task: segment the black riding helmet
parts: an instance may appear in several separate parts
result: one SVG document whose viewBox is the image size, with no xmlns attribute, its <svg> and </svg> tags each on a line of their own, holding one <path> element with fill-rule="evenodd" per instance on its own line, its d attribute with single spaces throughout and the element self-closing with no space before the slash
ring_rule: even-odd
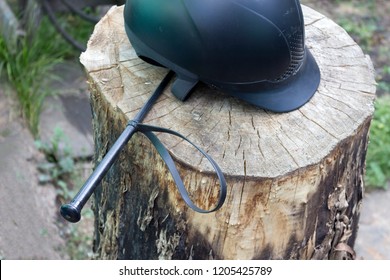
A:
<svg viewBox="0 0 390 280">
<path fill-rule="evenodd" d="M 193 87 L 200 81 L 218 88 L 222 91 L 265 109 L 278 112 L 287 112 L 298 108 L 307 102 L 317 90 L 320 80 L 320 73 L 316 62 L 304 43 L 304 20 L 299 0 L 126 0 L 124 12 L 125 26 L 128 37 L 138 56 L 149 63 L 166 67 L 174 71 L 178 75 L 171 88 L 173 94 L 181 100 L 185 100 Z"/>
</svg>

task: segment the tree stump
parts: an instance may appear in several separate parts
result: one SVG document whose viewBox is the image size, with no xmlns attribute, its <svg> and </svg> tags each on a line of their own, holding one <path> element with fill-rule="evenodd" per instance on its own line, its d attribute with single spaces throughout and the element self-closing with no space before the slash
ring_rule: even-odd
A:
<svg viewBox="0 0 390 280">
<path fill-rule="evenodd" d="M 375 90 L 374 71 L 370 60 L 344 30 L 326 17 L 307 7 L 303 7 L 306 26 L 306 44 L 316 59 L 322 74 L 320 87 L 309 103 L 290 113 L 277 114 L 262 110 L 203 85 L 199 86 L 186 102 L 175 99 L 168 87 L 143 122 L 176 130 L 207 151 L 221 167 L 227 179 L 228 193 L 224 207 L 211 214 L 200 214 L 187 207 L 180 196 L 170 174 L 156 151 L 147 138 L 139 134 L 134 135 L 95 193 L 94 200 L 95 225 L 94 250 L 98 259 L 319 259 L 354 258 L 353 245 L 357 233 L 359 214 L 364 188 L 363 179 L 369 128 L 374 109 Z M 89 78 L 93 116 L 96 162 L 100 161 L 130 120 L 146 101 L 167 70 L 147 64 L 137 57 L 125 34 L 123 19 L 123 7 L 113 7 L 98 24 L 81 59 Z M 218 195 L 218 180 L 199 154 L 190 152 L 188 144 L 171 136 L 158 135 L 174 158 L 184 182 L 200 207 L 209 208 Z"/>
</svg>

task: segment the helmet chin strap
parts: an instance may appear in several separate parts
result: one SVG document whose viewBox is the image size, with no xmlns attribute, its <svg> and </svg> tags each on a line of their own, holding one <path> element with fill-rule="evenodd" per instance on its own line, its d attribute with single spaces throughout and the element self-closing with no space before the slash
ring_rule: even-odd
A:
<svg viewBox="0 0 390 280">
<path fill-rule="evenodd" d="M 222 207 L 225 200 L 227 191 L 226 182 L 223 173 L 218 165 L 208 154 L 185 137 L 177 132 L 164 128 L 142 124 L 141 122 L 152 107 L 155 102 L 161 94 L 173 76 L 173 72 L 171 70 L 165 77 L 145 104 L 133 119 L 129 121 L 125 129 L 95 169 L 91 176 L 87 180 L 78 193 L 70 203 L 62 205 L 60 211 L 62 216 L 67 220 L 74 223 L 79 221 L 81 217 L 81 211 L 88 200 L 107 172 L 115 161 L 123 147 L 128 143 L 134 133 L 139 132 L 143 133 L 151 142 L 154 146 L 167 166 L 185 203 L 193 210 L 202 213 L 209 213 L 217 210 Z M 191 199 L 186 189 L 174 162 L 169 152 L 153 132 L 167 133 L 179 137 L 193 146 L 210 162 L 219 180 L 220 187 L 218 200 L 215 206 L 208 210 L 199 208 Z M 189 92 L 196 83 L 192 83 L 192 87 L 190 89 L 191 82 L 180 84 L 178 85 Z M 176 81 L 185 81 L 180 79 Z"/>
<path fill-rule="evenodd" d="M 173 84 L 171 88 L 171 91 L 175 97 L 182 101 L 185 101 L 190 94 L 192 89 L 193 89 L 198 82 L 198 79 L 185 78 L 178 76 L 180 77 L 177 77 Z"/>
</svg>

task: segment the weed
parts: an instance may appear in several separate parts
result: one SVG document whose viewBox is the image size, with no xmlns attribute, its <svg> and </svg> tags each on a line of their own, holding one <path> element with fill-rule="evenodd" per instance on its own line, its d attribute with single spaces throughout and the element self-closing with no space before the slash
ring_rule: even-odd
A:
<svg viewBox="0 0 390 280">
<path fill-rule="evenodd" d="M 39 179 L 41 184 L 50 183 L 56 187 L 58 201 L 69 201 L 74 195 L 73 186 L 81 180 L 81 176 L 78 172 L 69 143 L 69 140 L 60 128 L 56 128 L 52 137 L 48 143 L 40 140 L 38 127 L 40 114 L 47 96 L 57 93 L 51 86 L 53 79 L 60 79 L 52 74 L 53 67 L 64 60 L 76 60 L 80 52 L 68 44 L 53 26 L 47 17 L 43 17 L 38 26 L 30 23 L 26 24 L 25 36 L 20 38 L 16 49 L 10 49 L 0 35 L 0 74 L 4 74 L 17 93 L 16 95 L 22 116 L 36 140 L 35 145 L 46 156 L 43 162 L 38 163 Z M 93 228 L 90 223 L 84 226 L 84 231 L 74 225 L 67 224 L 64 227 L 68 253 L 71 259 L 85 259 L 91 257 L 92 239 L 90 232 L 86 232 L 88 228 Z M 85 45 L 93 29 L 93 25 L 69 14 L 58 14 L 61 23 L 74 38 Z M 85 209 L 83 213 L 90 221 L 93 217 L 92 212 Z M 0 131 L 0 137 L 8 134 L 8 130 Z M 5 258 L 0 249 L 0 259 Z M 41 234 L 46 235 L 46 231 L 42 229 Z"/>
<path fill-rule="evenodd" d="M 8 79 L 16 91 L 22 116 L 30 129 L 34 137 L 38 136 L 38 130 L 39 118 L 45 98 L 49 95 L 53 94 L 53 90 L 49 86 L 50 80 L 55 78 L 51 72 L 53 66 L 62 60 L 60 53 L 56 53 L 57 45 L 56 32 L 43 20 L 38 29 L 33 32 L 31 31 L 19 41 L 17 50 L 10 50 L 4 40 L 0 37 L 0 73 L 5 72 Z"/>
<path fill-rule="evenodd" d="M 67 251 L 71 259 L 77 260 L 90 259 L 93 257 L 92 248 L 92 242 L 93 240 L 92 235 L 89 230 L 85 231 L 85 229 L 79 227 L 73 224 L 67 225 L 66 231 L 67 247 Z M 83 220 L 85 223 L 88 218 L 90 222 L 93 214 L 91 209 L 87 209 L 83 211 Z"/>
<path fill-rule="evenodd" d="M 0 37 L 0 74 L 4 72 L 16 91 L 22 115 L 34 137 L 38 139 L 39 133 L 39 118 L 45 100 L 47 96 L 55 94 L 55 90 L 50 87 L 51 80 L 59 78 L 52 74 L 52 68 L 60 62 L 66 59 L 72 59 L 78 56 L 79 52 L 70 46 L 61 36 L 46 17 L 43 17 L 36 29 L 32 28 L 33 24 L 27 25 L 26 35 L 20 39 L 16 50 L 9 48 L 4 39 Z M 69 25 L 69 29 L 74 37 L 83 42 L 86 42 L 93 29 L 93 25 L 68 14 L 64 14 L 59 16 L 61 23 Z"/>
<path fill-rule="evenodd" d="M 385 96 L 378 98 L 376 102 L 376 109 L 370 130 L 370 142 L 367 153 L 367 160 L 366 183 L 368 186 L 386 188 L 387 183 L 390 179 L 390 96 L 386 95 Z"/>
<path fill-rule="evenodd" d="M 57 194 L 57 198 L 60 203 L 71 200 L 75 194 L 73 188 L 74 184 L 81 182 L 81 175 L 78 174 L 71 147 L 69 145 L 69 140 L 61 128 L 55 127 L 52 137 L 48 143 L 41 140 L 36 140 L 35 145 L 45 156 L 45 161 L 38 164 L 38 170 L 40 173 L 38 177 L 41 184 L 51 183 L 56 187 Z M 62 225 L 64 236 L 66 239 L 66 249 L 71 259 L 90 259 L 92 256 L 92 236 L 90 228 L 93 228 L 90 222 L 81 226 L 76 226 L 72 224 L 66 224 Z M 82 213 L 84 221 L 91 221 L 93 217 L 93 211 L 86 207 Z"/>
<path fill-rule="evenodd" d="M 69 142 L 61 128 L 55 127 L 54 134 L 49 144 L 40 140 L 36 140 L 35 143 L 36 147 L 45 155 L 45 161 L 38 165 L 38 169 L 40 172 L 39 177 L 39 181 L 41 184 L 50 183 L 54 184 L 57 188 L 57 195 L 61 198 L 67 200 L 72 198 L 74 194 L 70 191 L 69 182 L 72 180 L 75 173 L 75 163 L 72 156 L 72 152 L 70 147 Z"/>
</svg>

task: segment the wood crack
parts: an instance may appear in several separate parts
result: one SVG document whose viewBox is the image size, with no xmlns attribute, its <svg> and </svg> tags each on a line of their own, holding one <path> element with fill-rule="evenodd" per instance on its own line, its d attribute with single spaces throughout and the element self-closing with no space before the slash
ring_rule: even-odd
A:
<svg viewBox="0 0 390 280">
<path fill-rule="evenodd" d="M 305 113 L 302 112 L 302 109 L 298 109 L 298 110 L 306 119 L 315 124 L 328 134 L 332 137 L 336 139 L 337 140 L 339 140 L 339 138 L 329 131 L 316 121 L 307 117 Z"/>
<path fill-rule="evenodd" d="M 279 136 L 276 136 L 278 140 L 279 143 L 282 147 L 287 153 L 293 161 L 298 169 L 300 167 L 298 162 L 297 162 L 295 158 L 291 152 L 290 149 L 287 148 L 282 141 Z"/>
<path fill-rule="evenodd" d="M 118 64 L 113 64 L 113 65 L 106 67 L 101 67 L 98 69 L 92 69 L 88 71 L 88 74 L 96 74 L 100 72 L 105 72 L 103 71 L 111 70 L 118 67 L 120 65 Z"/>
<path fill-rule="evenodd" d="M 187 259 L 208 259 L 211 251 L 215 259 L 308 259 L 315 254 L 326 259 L 329 251 L 320 251 L 328 240 L 332 240 L 333 211 L 328 198 L 336 186 L 343 186 L 352 200 L 348 212 L 358 213 L 351 218 L 357 220 L 362 186 L 363 162 L 373 105 L 375 85 L 371 68 L 364 69 L 366 61 L 362 61 L 358 46 L 335 23 L 307 8 L 308 17 L 307 32 L 309 46 L 321 70 L 321 84 L 316 95 L 301 109 L 283 114 L 271 113 L 219 94 L 207 86 L 196 87 L 193 95 L 185 102 L 176 101 L 167 89 L 150 111 L 146 120 L 162 127 L 179 128 L 183 134 L 215 158 L 225 175 L 228 188 L 224 206 L 216 212 L 205 215 L 190 210 L 177 191 L 175 183 L 157 152 L 144 136 L 133 138 L 136 142 L 122 150 L 117 163 L 112 166 L 107 176 L 96 192 L 95 212 L 99 218 L 95 230 L 97 258 L 124 259 L 151 259 L 164 258 Z M 111 70 L 88 76 L 91 81 L 96 157 L 102 156 L 114 140 L 123 130 L 124 110 L 128 114 L 137 110 L 160 80 L 166 70 L 156 67 L 146 67 L 137 60 L 121 63 L 119 77 L 113 68 L 119 54 L 125 58 L 136 56 L 123 31 L 111 30 L 118 28 L 117 21 L 123 28 L 123 6 L 107 15 L 116 20 L 108 27 L 103 18 L 92 36 L 94 41 L 92 52 L 90 43 L 83 59 L 87 63 L 86 70 L 95 69 L 101 65 Z M 207 209 L 217 201 L 219 180 L 205 158 L 181 138 L 155 133 L 169 150 L 183 181 L 197 206 Z M 123 83 L 126 95 L 109 98 L 121 90 L 109 91 Z M 100 78 L 120 77 L 105 81 L 106 85 L 101 87 Z M 344 64 L 340 70 L 331 64 Z M 351 66 L 356 63 L 362 62 L 362 67 Z M 154 192 L 156 186 L 165 186 L 157 189 L 160 194 Z M 359 61 L 351 60 L 358 56 Z M 363 82 L 373 86 L 358 83 Z"/>
<path fill-rule="evenodd" d="M 323 17 L 316 19 L 313 21 L 305 24 L 305 26 L 306 28 L 312 26 L 320 21 L 324 20 L 325 18 L 326 20 L 326 17 Z"/>
</svg>

